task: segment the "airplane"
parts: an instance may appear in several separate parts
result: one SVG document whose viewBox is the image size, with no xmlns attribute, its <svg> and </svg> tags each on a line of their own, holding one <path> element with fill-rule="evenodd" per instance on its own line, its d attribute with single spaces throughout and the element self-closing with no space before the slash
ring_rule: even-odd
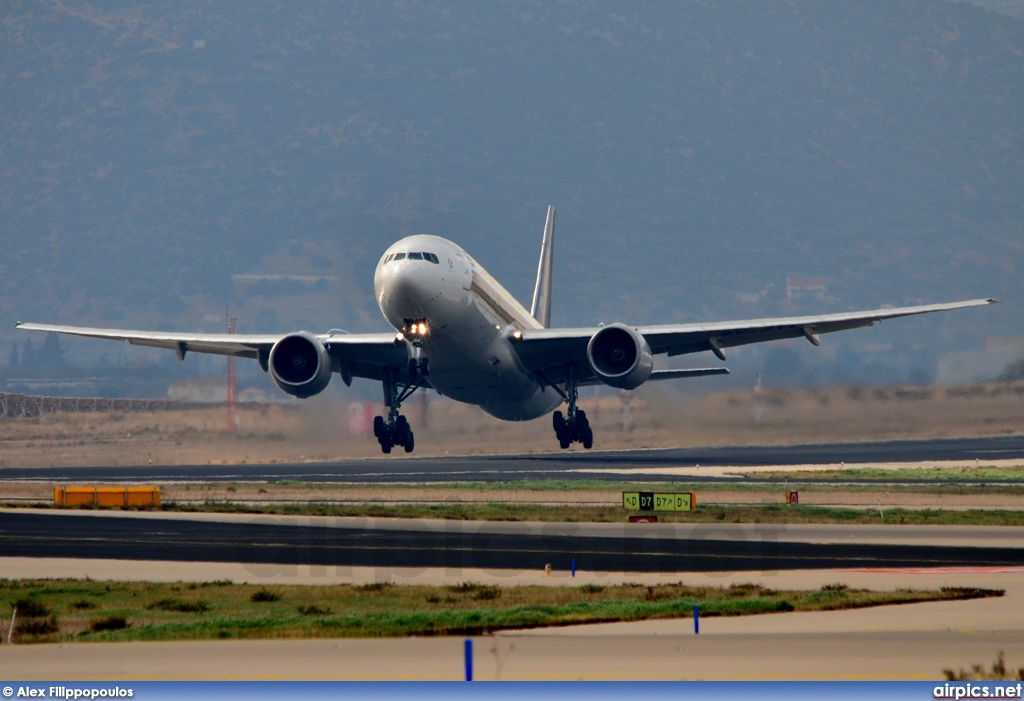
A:
<svg viewBox="0 0 1024 701">
<path fill-rule="evenodd" d="M 394 332 L 351 333 L 335 330 L 316 335 L 305 330 L 283 334 L 231 334 L 175 333 L 94 328 L 17 322 L 19 329 L 125 341 L 131 344 L 175 350 L 180 361 L 190 352 L 253 358 L 283 392 L 304 399 L 324 391 L 335 372 L 348 387 L 356 377 L 381 382 L 386 415 L 374 418 L 374 433 L 384 455 L 397 446 L 411 454 L 416 439 L 400 407 L 417 389 L 428 388 L 457 401 L 475 405 L 497 418 L 510 421 L 532 420 L 552 412 L 552 426 L 562 450 L 577 442 L 589 450 L 595 439 L 585 412 L 578 405 L 578 388 L 602 384 L 629 391 L 649 382 L 729 373 L 725 367 L 655 370 L 654 355 L 674 356 L 709 351 L 724 362 L 726 348 L 762 342 L 803 337 L 818 347 L 820 334 L 870 326 L 881 320 L 993 304 L 998 300 L 988 299 L 822 315 L 721 322 L 637 326 L 619 323 L 590 327 L 550 328 L 555 207 L 548 208 L 531 308 L 527 310 L 459 245 L 431 234 L 402 238 L 383 253 L 375 269 L 374 288 L 377 305 Z"/>
</svg>

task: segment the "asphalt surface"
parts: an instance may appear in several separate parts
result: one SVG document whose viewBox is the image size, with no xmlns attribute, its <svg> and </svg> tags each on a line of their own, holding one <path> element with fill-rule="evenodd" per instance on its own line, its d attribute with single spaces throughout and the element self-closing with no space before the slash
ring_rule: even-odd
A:
<svg viewBox="0 0 1024 701">
<path fill-rule="evenodd" d="M 119 517 L 56 515 L 0 511 L 0 557 L 86 558 L 196 562 L 242 562 L 271 568 L 298 565 L 463 569 L 542 570 L 547 563 L 560 570 L 569 569 L 574 558 L 578 569 L 609 572 L 720 572 L 867 567 L 904 568 L 949 567 L 1004 567 L 1024 565 L 1024 549 L 1008 547 L 962 547 L 867 543 L 800 543 L 777 538 L 778 529 L 765 528 L 749 532 L 743 540 L 715 538 L 682 538 L 672 531 L 639 528 L 636 535 L 593 537 L 572 535 L 571 525 L 560 524 L 533 534 L 476 531 L 472 524 L 449 522 L 437 529 L 374 528 L 340 521 L 333 526 L 278 525 L 273 517 L 255 517 L 249 523 Z"/>
<path fill-rule="evenodd" d="M 396 457 L 285 464 L 34 468 L 0 468 L 0 480 L 119 482 L 265 482 L 285 480 L 340 483 L 497 482 L 530 479 L 580 479 L 641 482 L 664 482 L 672 477 L 644 471 L 674 467 L 767 466 L 892 463 L 939 461 L 981 461 L 1024 459 L 1024 434 L 1012 436 L 749 447 L 681 448 L 660 450 L 598 451 L 572 450 L 560 453 L 481 456 L 425 457 Z M 716 482 L 731 478 L 686 475 L 685 482 Z M 752 482 L 781 482 L 762 478 L 748 478 Z M 804 483 L 837 481 L 800 479 Z M 873 480 L 892 484 L 900 480 Z M 915 479 L 913 485 L 927 482 Z M 1000 480 L 985 480 L 992 485 Z"/>
</svg>

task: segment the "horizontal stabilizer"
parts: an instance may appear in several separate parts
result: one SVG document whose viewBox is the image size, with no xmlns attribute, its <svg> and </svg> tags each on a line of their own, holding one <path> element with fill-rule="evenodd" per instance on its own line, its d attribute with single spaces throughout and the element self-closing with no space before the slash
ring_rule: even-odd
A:
<svg viewBox="0 0 1024 701">
<path fill-rule="evenodd" d="M 699 368 L 695 369 L 664 370 L 653 372 L 647 381 L 652 381 L 691 378 L 706 376 L 730 374 L 729 370 L 725 368 Z M 578 386 L 598 386 L 606 384 L 596 377 L 590 377 L 586 379 L 578 381 Z"/>
<path fill-rule="evenodd" d="M 690 369 L 668 370 L 656 371 L 651 374 L 647 381 L 667 380 L 729 374 L 731 372 L 726 368 L 700 368 L 696 369 Z"/>
</svg>

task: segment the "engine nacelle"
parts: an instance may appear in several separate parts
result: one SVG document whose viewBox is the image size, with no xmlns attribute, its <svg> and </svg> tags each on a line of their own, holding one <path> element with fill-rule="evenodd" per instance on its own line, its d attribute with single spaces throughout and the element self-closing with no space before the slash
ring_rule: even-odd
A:
<svg viewBox="0 0 1024 701">
<path fill-rule="evenodd" d="M 650 348 L 643 336 L 635 330 L 617 322 L 598 331 L 590 340 L 587 347 L 587 359 L 593 372 L 602 382 L 613 387 L 630 390 L 637 388 L 651 376 L 653 369 L 653 359 Z"/>
<path fill-rule="evenodd" d="M 268 370 L 275 384 L 286 393 L 301 398 L 307 398 L 321 392 L 327 387 L 331 377 L 332 365 L 330 357 L 325 346 L 310 333 L 303 331 L 283 337 L 272 347 L 269 355 Z"/>
</svg>

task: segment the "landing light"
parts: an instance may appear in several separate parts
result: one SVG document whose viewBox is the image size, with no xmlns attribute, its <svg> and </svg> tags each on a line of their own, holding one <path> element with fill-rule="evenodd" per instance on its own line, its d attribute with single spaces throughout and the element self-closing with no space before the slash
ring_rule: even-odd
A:
<svg viewBox="0 0 1024 701">
<path fill-rule="evenodd" d="M 425 335 L 428 330 L 426 323 L 422 322 L 415 326 L 415 331 L 421 335 Z"/>
<path fill-rule="evenodd" d="M 512 333 L 512 337 L 516 340 L 521 340 L 523 336 L 521 332 L 517 330 Z"/>
</svg>

